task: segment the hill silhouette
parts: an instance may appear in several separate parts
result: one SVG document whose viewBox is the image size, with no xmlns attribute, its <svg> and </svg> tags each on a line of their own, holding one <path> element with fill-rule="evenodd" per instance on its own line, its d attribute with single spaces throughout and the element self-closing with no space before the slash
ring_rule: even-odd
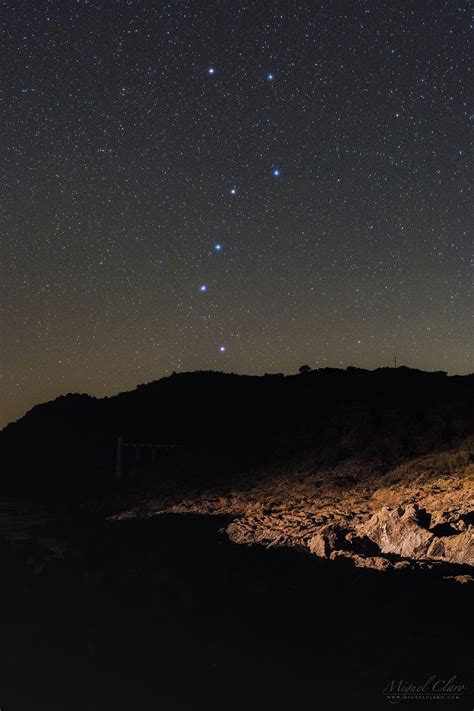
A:
<svg viewBox="0 0 474 711">
<path fill-rule="evenodd" d="M 251 376 L 204 371 L 175 374 L 111 397 L 98 398 L 83 394 L 68 394 L 36 406 L 18 421 L 10 424 L 0 434 L 0 455 L 6 464 L 2 484 L 25 480 L 46 483 L 50 475 L 73 479 L 79 473 L 106 479 L 113 476 L 118 435 L 129 441 L 177 444 L 172 457 L 172 469 L 177 479 L 185 473 L 196 478 L 231 476 L 236 472 L 294 456 L 296 452 L 313 451 L 319 465 L 330 465 L 348 457 L 379 458 L 388 464 L 453 445 L 472 431 L 471 406 L 473 399 L 474 375 L 450 376 L 443 372 L 428 372 L 401 367 L 368 371 L 359 368 L 303 370 L 297 375 L 276 375 Z"/>
</svg>

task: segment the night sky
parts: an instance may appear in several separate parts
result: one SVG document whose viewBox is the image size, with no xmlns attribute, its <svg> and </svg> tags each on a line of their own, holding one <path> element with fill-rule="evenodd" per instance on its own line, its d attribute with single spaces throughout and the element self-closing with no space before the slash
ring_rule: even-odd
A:
<svg viewBox="0 0 474 711">
<path fill-rule="evenodd" d="M 37 403 L 71 391 L 111 394 L 180 370 L 213 369 L 246 373 L 296 372 L 299 366 L 373 367 L 398 364 L 457 373 L 472 371 L 470 274 L 469 131 L 468 39 L 471 28 L 468 3 L 454 0 L 209 1 L 125 2 L 3 1 L 1 120 L 3 425 Z"/>
</svg>

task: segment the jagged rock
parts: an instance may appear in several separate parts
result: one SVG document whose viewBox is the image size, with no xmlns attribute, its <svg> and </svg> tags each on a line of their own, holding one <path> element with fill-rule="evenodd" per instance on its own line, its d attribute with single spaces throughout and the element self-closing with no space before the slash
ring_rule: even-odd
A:
<svg viewBox="0 0 474 711">
<path fill-rule="evenodd" d="M 474 536 L 472 527 L 469 526 L 468 530 L 460 534 L 443 537 L 434 537 L 427 551 L 427 556 L 436 559 L 440 559 L 451 563 L 466 564 L 474 566 Z"/>
<path fill-rule="evenodd" d="M 453 580 L 461 584 L 465 584 L 474 583 L 474 577 L 469 575 L 457 575 L 455 576 L 445 576 L 446 581 L 447 580 Z"/>
<path fill-rule="evenodd" d="M 384 571 L 394 567 L 390 561 L 382 556 L 365 556 L 345 550 L 336 550 L 331 552 L 330 557 L 331 560 L 340 559 L 342 558 L 350 560 L 356 567 L 365 568 L 369 568 Z"/>
<path fill-rule="evenodd" d="M 446 533 L 446 535 L 434 535 L 434 531 L 429 531 L 421 524 L 429 525 L 429 516 L 415 505 L 411 504 L 404 508 L 389 509 L 385 507 L 372 516 L 370 520 L 357 528 L 357 534 L 361 536 L 365 535 L 379 546 L 382 553 L 393 553 L 406 558 L 442 560 L 451 563 L 474 565 L 474 536 L 471 528 L 457 535 L 453 535 L 454 529 L 448 524 L 437 523 L 434 528 L 436 533 Z"/>
<path fill-rule="evenodd" d="M 399 570 L 409 570 L 413 569 L 413 565 L 410 561 L 406 560 L 402 560 L 394 563 L 394 569 Z"/>
<path fill-rule="evenodd" d="M 316 534 L 312 536 L 308 542 L 308 546 L 311 553 L 320 557 L 328 558 L 331 552 L 341 547 L 344 543 L 347 530 L 343 529 L 339 524 L 330 523 L 322 526 Z"/>
<path fill-rule="evenodd" d="M 328 558 L 330 551 L 330 547 L 328 542 L 325 536 L 321 534 L 316 534 L 309 541 L 308 545 L 310 552 L 319 557 Z"/>
<path fill-rule="evenodd" d="M 424 512 L 420 511 L 416 505 L 409 505 L 405 508 L 399 507 L 392 509 L 385 507 L 373 515 L 369 521 L 359 526 L 356 531 L 359 536 L 366 536 L 379 546 L 380 550 L 384 553 L 392 553 L 409 558 L 425 558 L 429 547 L 434 537 L 433 534 L 420 525 Z"/>
<path fill-rule="evenodd" d="M 293 478 L 280 470 L 253 480 L 254 473 L 232 489 L 190 490 L 178 502 L 171 497 L 148 504 L 147 514 L 170 512 L 226 515 L 231 518 L 225 529 L 231 541 L 239 544 L 299 548 L 326 559 L 346 558 L 358 566 L 378 569 L 432 571 L 443 575 L 451 570 L 453 577 L 459 564 L 474 566 L 473 539 L 474 512 L 472 506 L 474 487 L 474 463 L 462 461 L 453 477 L 438 472 L 445 456 L 455 456 L 448 452 L 420 458 L 403 464 L 385 474 L 353 459 L 318 476 L 310 466 L 307 475 L 301 477 L 298 469 Z M 335 484 L 355 471 L 357 475 L 349 488 L 341 488 Z M 314 488 L 316 482 L 319 487 L 316 495 Z"/>
</svg>

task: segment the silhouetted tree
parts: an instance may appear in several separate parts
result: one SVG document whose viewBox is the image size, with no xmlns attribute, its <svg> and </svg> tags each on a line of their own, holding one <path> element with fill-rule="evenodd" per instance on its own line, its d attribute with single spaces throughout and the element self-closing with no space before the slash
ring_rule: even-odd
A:
<svg viewBox="0 0 474 711">
<path fill-rule="evenodd" d="M 305 364 L 305 365 L 300 366 L 299 371 L 300 374 L 302 374 L 310 372 L 311 369 L 310 366 Z"/>
</svg>

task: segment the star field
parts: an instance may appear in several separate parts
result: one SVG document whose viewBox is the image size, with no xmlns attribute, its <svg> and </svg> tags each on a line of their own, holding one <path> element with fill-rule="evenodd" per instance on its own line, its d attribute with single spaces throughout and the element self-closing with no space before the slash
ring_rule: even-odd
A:
<svg viewBox="0 0 474 711">
<path fill-rule="evenodd" d="M 464 374 L 472 370 L 470 245 L 469 38 L 472 30 L 468 3 L 419 0 L 389 1 L 255 2 L 200 1 L 36 3 L 3 2 L 2 44 L 7 61 L 0 95 L 2 111 L 2 316 L 3 424 L 20 416 L 34 404 L 72 390 L 107 395 L 179 370 L 216 369 L 248 373 L 295 372 L 300 365 L 377 367 L 397 363 Z"/>
</svg>

